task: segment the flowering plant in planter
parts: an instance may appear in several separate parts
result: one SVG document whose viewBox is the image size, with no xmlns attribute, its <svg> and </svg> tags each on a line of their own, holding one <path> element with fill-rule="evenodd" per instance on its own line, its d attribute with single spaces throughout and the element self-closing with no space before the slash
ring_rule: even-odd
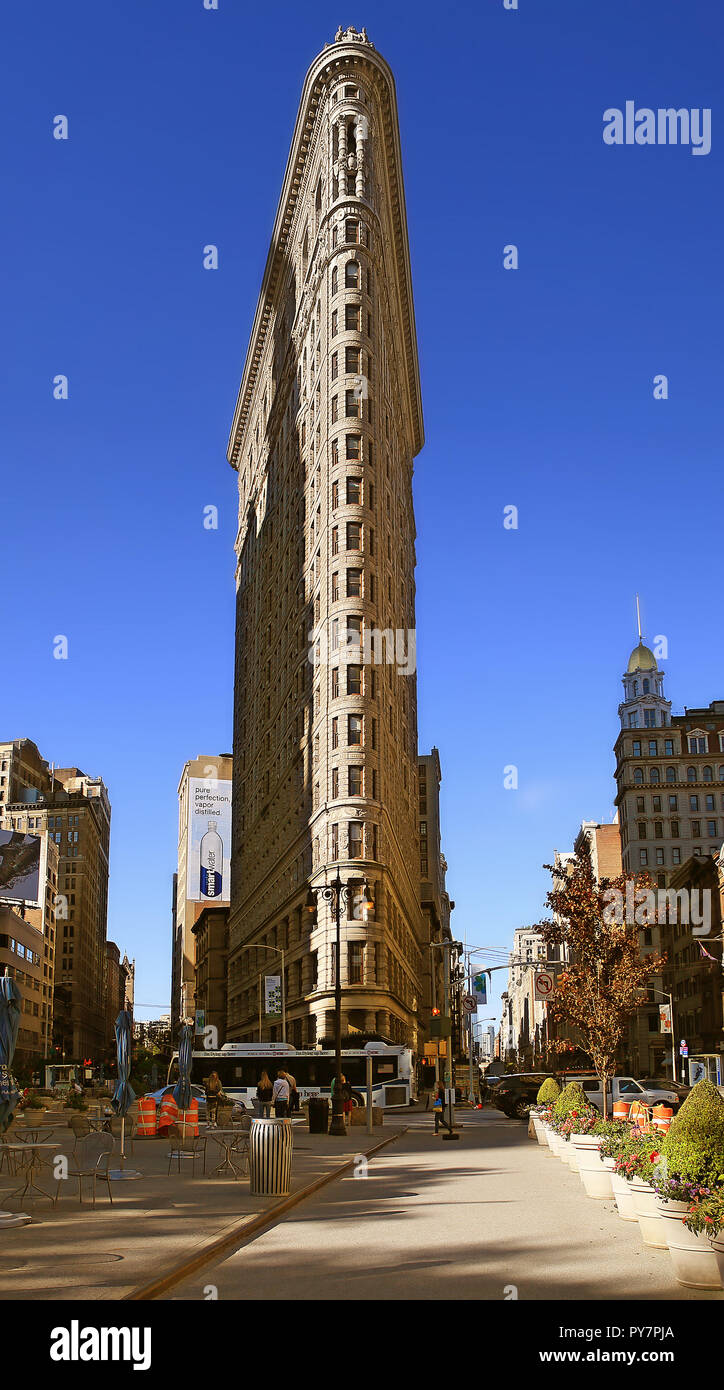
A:
<svg viewBox="0 0 724 1390">
<path fill-rule="evenodd" d="M 632 1137 L 623 1140 L 620 1150 L 614 1155 L 614 1166 L 613 1171 L 631 1181 L 636 1178 L 651 1183 L 661 1154 L 653 1148 L 651 1140 L 648 1136 Z"/>
<path fill-rule="evenodd" d="M 601 1141 L 599 1147 L 599 1154 L 601 1158 L 614 1158 L 620 1153 L 631 1136 L 631 1129 L 626 1121 L 614 1120 L 599 1120 L 595 1124 L 593 1132 L 601 1136 Z"/>
<path fill-rule="evenodd" d="M 691 1231 L 696 1234 L 704 1233 L 713 1239 L 724 1229 L 724 1187 L 693 1203 L 688 1212 L 683 1219 L 684 1225 Z"/>
<path fill-rule="evenodd" d="M 686 1202 L 695 1204 L 714 1194 L 714 1188 L 686 1178 L 678 1174 L 666 1174 L 663 1163 L 659 1169 L 659 1175 L 654 1179 L 653 1184 L 657 1194 L 662 1201 Z"/>
<path fill-rule="evenodd" d="M 581 1114 L 576 1112 L 571 1115 L 568 1122 L 568 1134 L 584 1135 L 597 1132 L 596 1127 L 598 1122 L 596 1112 L 591 1110 Z"/>
</svg>

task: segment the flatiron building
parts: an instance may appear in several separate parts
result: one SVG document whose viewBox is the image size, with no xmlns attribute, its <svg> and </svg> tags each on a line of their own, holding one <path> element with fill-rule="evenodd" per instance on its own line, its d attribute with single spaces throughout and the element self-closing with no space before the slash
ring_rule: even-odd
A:
<svg viewBox="0 0 724 1390">
<path fill-rule="evenodd" d="M 396 94 L 391 70 L 363 32 L 348 29 L 323 48 L 306 75 L 228 445 L 228 460 L 238 473 L 237 600 L 231 892 L 226 1039 L 258 1038 L 261 975 L 279 973 L 284 952 L 287 1040 L 300 1048 L 333 1035 L 336 930 L 331 904 L 313 892 L 339 877 L 349 891 L 342 906 L 343 1034 L 371 1033 L 416 1046 L 425 931 L 420 899 L 415 648 L 415 530 L 412 496 L 413 461 L 424 440 Z M 281 1023 L 261 1018 L 265 1040 L 281 1040 Z"/>
</svg>

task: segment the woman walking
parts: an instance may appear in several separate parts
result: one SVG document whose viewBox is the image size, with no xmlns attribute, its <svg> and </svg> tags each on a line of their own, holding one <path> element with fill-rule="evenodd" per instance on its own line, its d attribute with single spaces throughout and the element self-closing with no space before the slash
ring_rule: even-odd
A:
<svg viewBox="0 0 724 1390">
<path fill-rule="evenodd" d="M 269 1118 L 271 1115 L 271 1105 L 273 1093 L 273 1088 L 271 1080 L 266 1070 L 263 1070 L 258 1083 L 256 1093 L 256 1097 L 259 1113 L 262 1118 Z"/>
<path fill-rule="evenodd" d="M 215 1069 L 206 1080 L 205 1085 L 206 1095 L 207 1117 L 210 1127 L 216 1127 L 217 1123 L 219 1102 L 222 1091 L 222 1085 L 218 1074 Z"/>
</svg>

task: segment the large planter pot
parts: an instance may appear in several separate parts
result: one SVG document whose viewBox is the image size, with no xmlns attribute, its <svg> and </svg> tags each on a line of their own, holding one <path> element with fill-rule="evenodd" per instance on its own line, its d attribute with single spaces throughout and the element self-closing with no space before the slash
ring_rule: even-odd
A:
<svg viewBox="0 0 724 1390">
<path fill-rule="evenodd" d="M 534 1128 L 535 1136 L 539 1144 L 544 1144 L 545 1140 L 542 1133 L 542 1122 L 540 1117 L 536 1112 L 532 1112 L 530 1117 Z"/>
<path fill-rule="evenodd" d="M 651 1184 L 639 1178 L 634 1178 L 629 1183 L 633 1199 L 634 1208 L 639 1224 L 643 1243 L 650 1247 L 663 1249 L 667 1248 L 666 1227 L 656 1205 L 657 1195 Z"/>
<path fill-rule="evenodd" d="M 705 1289 L 719 1289 L 723 1287 L 718 1256 L 706 1234 L 689 1231 L 682 1221 L 690 1205 L 686 1202 L 657 1199 L 657 1209 L 662 1220 L 676 1280 L 686 1287 Z"/>
<path fill-rule="evenodd" d="M 565 1146 L 566 1150 L 566 1161 L 573 1172 L 578 1172 L 578 1154 L 573 1142 L 573 1136 L 570 1136 Z"/>
<path fill-rule="evenodd" d="M 717 1261 L 720 1282 L 724 1288 L 724 1232 L 720 1232 L 719 1236 L 712 1241 L 712 1245 Z"/>
<path fill-rule="evenodd" d="M 605 1167 L 599 1153 L 600 1137 L 592 1135 L 573 1135 L 571 1141 L 577 1155 L 578 1169 L 586 1194 L 593 1199 L 603 1200 L 613 1196 L 610 1173 Z"/>
<path fill-rule="evenodd" d="M 541 1120 L 539 1128 L 539 1143 L 546 1147 L 550 1147 L 550 1138 L 551 1132 L 549 1124 Z"/>
<path fill-rule="evenodd" d="M 622 1176 L 613 1172 L 614 1158 L 606 1158 L 601 1161 L 610 1173 L 611 1185 L 619 1216 L 624 1220 L 633 1222 L 638 1220 L 634 1207 L 633 1196 L 630 1183 Z"/>
<path fill-rule="evenodd" d="M 548 1136 L 550 1151 L 558 1157 L 562 1157 L 562 1146 L 563 1142 L 560 1136 L 555 1130 L 551 1129 L 550 1128 Z"/>
</svg>

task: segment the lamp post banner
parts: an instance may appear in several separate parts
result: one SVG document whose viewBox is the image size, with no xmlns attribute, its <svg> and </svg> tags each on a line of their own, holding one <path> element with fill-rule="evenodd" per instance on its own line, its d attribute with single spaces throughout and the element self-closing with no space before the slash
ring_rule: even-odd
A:
<svg viewBox="0 0 724 1390">
<path fill-rule="evenodd" d="M 281 999 L 281 975 L 268 975 L 264 977 L 264 1012 L 267 1017 L 280 1017 L 282 1012 Z"/>
</svg>

